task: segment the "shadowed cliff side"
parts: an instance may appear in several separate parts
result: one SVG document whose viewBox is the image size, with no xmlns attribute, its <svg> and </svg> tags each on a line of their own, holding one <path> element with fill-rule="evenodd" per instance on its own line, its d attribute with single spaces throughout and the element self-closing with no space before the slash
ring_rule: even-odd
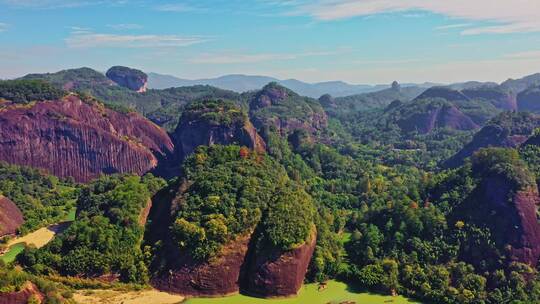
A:
<svg viewBox="0 0 540 304">
<path fill-rule="evenodd" d="M 17 233 L 17 229 L 23 224 L 24 220 L 22 212 L 19 209 L 12 201 L 5 197 L 0 194 L 0 238 L 6 235 L 11 235 Z"/>
<path fill-rule="evenodd" d="M 316 245 L 317 233 L 314 226 L 307 242 L 289 251 L 285 251 L 275 248 L 267 248 L 260 251 L 256 254 L 252 256 L 247 265 L 244 281 L 246 286 L 241 287 L 243 291 L 249 294 L 262 297 L 283 297 L 296 295 L 302 285 L 312 256 Z"/>
<path fill-rule="evenodd" d="M 156 200 L 150 218 L 152 223 L 147 235 L 148 243 L 153 245 L 156 255 L 151 267 L 154 274 L 152 283 L 156 288 L 185 295 L 204 296 L 215 296 L 235 293 L 245 286 L 248 293 L 255 293 L 265 297 L 295 295 L 301 285 L 315 247 L 316 237 L 313 227 L 313 200 L 303 189 L 288 178 L 283 168 L 265 155 L 259 154 L 244 147 L 215 145 L 210 147 L 201 146 L 185 160 L 182 167 L 184 179 L 161 193 L 161 199 Z M 259 274 L 255 276 L 251 272 L 251 268 Z"/>
</svg>

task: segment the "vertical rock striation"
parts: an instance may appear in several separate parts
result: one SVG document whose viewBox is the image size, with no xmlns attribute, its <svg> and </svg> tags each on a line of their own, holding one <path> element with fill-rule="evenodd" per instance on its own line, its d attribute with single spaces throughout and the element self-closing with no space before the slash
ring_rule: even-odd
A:
<svg viewBox="0 0 540 304">
<path fill-rule="evenodd" d="M 7 235 L 11 235 L 17 233 L 17 230 L 24 222 L 23 214 L 15 204 L 10 200 L 4 196 L 0 195 L 0 238 Z"/>
<path fill-rule="evenodd" d="M 27 105 L 10 105 L 0 108 L 0 159 L 9 163 L 40 168 L 60 177 L 72 177 L 79 182 L 86 182 L 102 174 L 123 173 L 143 174 L 157 166 L 159 159 L 173 152 L 173 144 L 166 132 L 138 114 L 134 113 L 120 113 L 109 109 L 97 102 L 84 102 L 76 95 L 70 95 L 61 100 L 39 102 Z"/>
</svg>

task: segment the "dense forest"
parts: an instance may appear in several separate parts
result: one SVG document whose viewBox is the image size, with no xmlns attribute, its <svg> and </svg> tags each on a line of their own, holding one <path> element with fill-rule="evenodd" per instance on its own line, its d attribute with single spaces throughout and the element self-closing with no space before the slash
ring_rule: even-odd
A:
<svg viewBox="0 0 540 304">
<path fill-rule="evenodd" d="M 539 195 L 540 173 L 540 119 L 532 105 L 524 112 L 506 97 L 516 95 L 520 82 L 497 85 L 469 87 L 402 88 L 396 83 L 380 92 L 335 99 L 328 95 L 315 99 L 301 96 L 274 82 L 255 92 L 236 93 L 206 86 L 150 90 L 140 94 L 117 85 L 103 75 L 87 68 L 42 75 L 30 75 L 21 80 L 0 82 L 1 102 L 28 103 L 60 99 L 69 91 L 140 113 L 168 130 L 177 147 L 193 136 L 207 136 L 205 145 L 160 161 L 162 166 L 181 169 L 166 181 L 158 166 L 151 175 L 105 175 L 87 184 L 77 184 L 29 168 L 0 163 L 0 193 L 14 202 L 24 215 L 25 223 L 18 229 L 21 235 L 62 220 L 76 207 L 76 220 L 42 249 L 28 247 L 15 261 L 24 271 L 12 265 L 0 265 L 0 282 L 4 282 L 1 292 L 20 290 L 24 282 L 33 282 L 41 290 L 50 289 L 51 303 L 69 301 L 69 287 L 46 280 L 62 277 L 116 281 L 141 285 L 153 284 L 155 276 L 173 273 L 172 265 L 186 254 L 193 264 L 213 263 L 224 255 L 224 249 L 246 235 L 250 237 L 245 260 L 256 259 L 270 252 L 287 253 L 303 247 L 316 235 L 316 241 L 304 281 L 321 283 L 334 278 L 378 293 L 403 295 L 428 303 L 540 303 L 540 277 L 537 266 L 540 253 Z M 196 129 L 231 128 L 236 125 L 255 127 L 253 137 L 264 141 L 264 151 L 248 148 L 232 136 L 217 139 L 216 132 L 196 133 Z M 527 104 L 537 88 L 527 93 Z"/>
</svg>

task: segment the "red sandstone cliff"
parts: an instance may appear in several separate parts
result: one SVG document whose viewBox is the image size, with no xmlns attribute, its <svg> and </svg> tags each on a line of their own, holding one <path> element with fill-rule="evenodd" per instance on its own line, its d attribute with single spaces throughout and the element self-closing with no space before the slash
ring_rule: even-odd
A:
<svg viewBox="0 0 540 304">
<path fill-rule="evenodd" d="M 178 266 L 167 274 L 156 278 L 152 282 L 153 286 L 158 289 L 190 296 L 217 296 L 235 293 L 239 291 L 239 286 L 241 269 L 244 262 L 248 247 L 250 236 L 241 236 L 236 240 L 224 246 L 218 256 L 207 262 L 197 262 L 186 255 L 181 256 L 177 258 Z"/>
<path fill-rule="evenodd" d="M 27 105 L 6 105 L 0 108 L 0 160 L 15 164 L 41 168 L 52 174 L 62 177 L 71 177 L 80 182 L 86 182 L 102 174 L 123 173 L 142 174 L 156 167 L 159 157 L 164 157 L 173 151 L 173 144 L 166 132 L 137 113 L 118 113 L 96 102 L 83 102 L 78 96 L 70 95 L 61 100 L 40 102 Z"/>
<path fill-rule="evenodd" d="M 282 297 L 296 295 L 303 283 L 312 256 L 316 245 L 316 230 L 314 228 L 309 240 L 301 246 L 290 251 L 284 252 L 277 250 L 269 250 L 258 253 L 250 262 L 249 269 L 246 273 L 246 292 L 259 296 L 268 297 Z"/>
<path fill-rule="evenodd" d="M 174 134 L 175 140 L 175 144 L 182 158 L 187 156 L 192 153 L 198 146 L 205 145 L 209 146 L 217 144 L 226 145 L 237 144 L 241 146 L 245 146 L 257 152 L 262 153 L 266 151 L 266 145 L 264 141 L 259 135 L 249 120 L 242 123 L 229 126 L 223 125 L 214 125 L 202 120 L 183 120 L 178 126 Z"/>
<path fill-rule="evenodd" d="M 24 220 L 23 215 L 19 209 L 14 203 L 4 196 L 0 195 L 0 237 L 7 235 L 15 234 L 18 228 L 23 224 Z"/>
<path fill-rule="evenodd" d="M 537 210 L 540 203 L 540 198 L 537 189 L 532 189 L 528 191 L 520 191 L 513 196 L 513 200 L 519 220 L 519 222 L 515 225 L 519 227 L 519 234 L 515 235 L 513 242 L 512 241 L 511 258 L 515 261 L 529 264 L 535 268 L 540 257 L 540 225 L 537 218 Z"/>
<path fill-rule="evenodd" d="M 24 288 L 17 292 L 0 293 L 0 304 L 27 304 L 29 300 L 32 296 L 40 302 L 38 303 L 43 303 L 44 296 L 33 283 L 27 282 Z"/>
</svg>

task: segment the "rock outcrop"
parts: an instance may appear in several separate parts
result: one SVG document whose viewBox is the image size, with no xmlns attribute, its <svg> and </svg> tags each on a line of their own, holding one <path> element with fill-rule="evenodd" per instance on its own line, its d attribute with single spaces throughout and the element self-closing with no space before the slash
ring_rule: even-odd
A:
<svg viewBox="0 0 540 304">
<path fill-rule="evenodd" d="M 15 292 L 1 293 L 0 291 L 0 304 L 25 304 L 29 303 L 29 300 L 33 298 L 39 302 L 37 303 L 43 303 L 45 297 L 33 283 L 27 282 L 24 287 L 19 291 Z"/>
<path fill-rule="evenodd" d="M 519 111 L 527 111 L 536 113 L 540 113 L 540 88 L 538 85 L 537 87 L 533 87 L 526 90 L 518 94 L 517 99 L 517 107 Z"/>
<path fill-rule="evenodd" d="M 535 128 L 540 127 L 540 116 L 527 113 L 513 113 L 507 112 L 501 114 L 495 118 L 474 135 L 473 139 L 458 152 L 453 156 L 444 162 L 443 166 L 449 168 L 454 168 L 463 164 L 464 160 L 472 155 L 481 148 L 492 147 L 514 148 L 524 143 L 533 132 Z"/>
<path fill-rule="evenodd" d="M 434 87 L 427 90 L 416 98 L 416 100 L 426 99 L 431 98 L 441 98 L 450 101 L 465 101 L 470 99 L 467 96 L 460 92 L 459 91 L 444 87 Z"/>
<path fill-rule="evenodd" d="M 248 244 L 250 239 L 250 235 L 242 236 L 226 245 L 222 249 L 220 254 L 209 261 L 201 262 L 197 262 L 187 255 L 182 255 L 176 258 L 177 264 L 173 269 L 166 274 L 159 276 L 152 281 L 153 286 L 160 290 L 177 293 L 189 296 L 218 296 L 236 293 L 239 291 L 241 270 L 248 250 Z"/>
<path fill-rule="evenodd" d="M 205 102 L 192 104 L 186 108 L 173 135 L 177 152 L 177 156 L 182 159 L 191 154 L 198 146 L 205 145 L 209 146 L 217 144 L 224 145 L 230 145 L 234 144 L 247 147 L 257 152 L 262 153 L 266 151 L 266 145 L 263 139 L 258 135 L 257 131 L 249 120 L 246 114 L 237 106 L 232 103 L 224 101 L 209 101 Z"/>
<path fill-rule="evenodd" d="M 480 225 L 489 227 L 492 236 L 497 246 L 506 250 L 511 261 L 521 262 L 530 265 L 534 268 L 537 264 L 540 257 L 540 224 L 537 219 L 537 212 L 540 199 L 536 185 L 525 189 L 517 190 L 513 189 L 510 182 L 507 178 L 499 176 L 490 176 L 484 178 L 476 190 L 473 194 L 477 202 L 476 209 L 465 213 L 471 218 L 467 221 L 477 222 Z M 489 219 L 485 219 L 487 214 L 489 214 Z"/>
<path fill-rule="evenodd" d="M 532 267 L 536 267 L 540 256 L 540 225 L 537 216 L 537 211 L 540 204 L 540 198 L 537 189 L 532 188 L 527 191 L 520 191 L 515 194 L 513 198 L 513 202 L 519 219 L 515 235 L 513 235 L 510 243 L 512 247 L 511 250 L 511 257 L 513 260 L 531 265 Z"/>
<path fill-rule="evenodd" d="M 480 87 L 465 89 L 461 91 L 462 93 L 471 99 L 475 99 L 484 100 L 489 102 L 493 104 L 496 108 L 504 110 L 517 110 L 517 103 L 516 96 L 510 92 L 504 90 L 498 87 L 484 86 Z"/>
<path fill-rule="evenodd" d="M 397 121 L 398 126 L 403 130 L 407 132 L 413 131 L 417 131 L 422 134 L 430 133 L 433 130 L 437 128 L 447 128 L 455 130 L 472 130 L 478 128 L 478 125 L 469 117 L 459 110 L 456 106 L 448 104 L 433 104 L 425 111 L 416 113 L 401 120 Z"/>
<path fill-rule="evenodd" d="M 139 70 L 133 69 L 126 67 L 119 66 L 115 66 L 106 71 L 106 76 L 111 80 L 121 86 L 137 92 L 142 93 L 147 91 L 147 87 L 148 77 L 145 73 Z"/>
<path fill-rule="evenodd" d="M 249 115 L 251 120 L 257 129 L 261 129 L 266 127 L 274 129 L 283 135 L 287 135 L 299 129 L 307 131 L 313 134 L 326 128 L 328 123 L 327 115 L 321 105 L 317 100 L 306 97 L 302 97 L 290 90 L 276 83 L 270 83 L 261 90 L 254 94 L 250 99 L 250 111 Z"/>
<path fill-rule="evenodd" d="M 312 256 L 316 245 L 316 230 L 314 228 L 309 240 L 299 247 L 287 252 L 283 252 L 275 249 L 263 250 L 252 257 L 248 264 L 248 271 L 246 271 L 246 286 L 242 288 L 248 293 L 258 296 L 267 297 L 283 297 L 296 295 L 302 285 Z"/>
<path fill-rule="evenodd" d="M 0 238 L 7 235 L 12 235 L 17 233 L 17 230 L 24 222 L 23 214 L 15 204 L 10 200 L 4 196 L 0 195 Z"/>
<path fill-rule="evenodd" d="M 182 254 L 175 258 L 176 264 L 169 272 L 160 275 L 152 280 L 152 285 L 157 289 L 189 296 L 220 296 L 236 293 L 240 291 L 250 294 L 263 297 L 283 297 L 296 295 L 302 285 L 316 245 L 316 233 L 315 228 L 309 241 L 299 247 L 287 252 L 272 249 L 262 252 L 256 253 L 251 238 L 256 236 L 252 234 L 239 237 L 235 240 L 223 246 L 219 255 L 207 261 L 201 262 L 196 261 L 186 254 Z"/>
<path fill-rule="evenodd" d="M 79 182 L 86 182 L 102 174 L 123 173 L 142 174 L 156 167 L 160 158 L 172 153 L 173 144 L 166 132 L 137 113 L 120 113 L 110 109 L 98 102 L 90 99 L 83 101 L 78 95 L 70 95 L 60 100 L 39 102 L 26 105 L 7 105 L 0 108 L 0 160 L 19 165 L 25 165 L 43 169 L 52 174 L 61 177 L 72 177 Z"/>
</svg>

